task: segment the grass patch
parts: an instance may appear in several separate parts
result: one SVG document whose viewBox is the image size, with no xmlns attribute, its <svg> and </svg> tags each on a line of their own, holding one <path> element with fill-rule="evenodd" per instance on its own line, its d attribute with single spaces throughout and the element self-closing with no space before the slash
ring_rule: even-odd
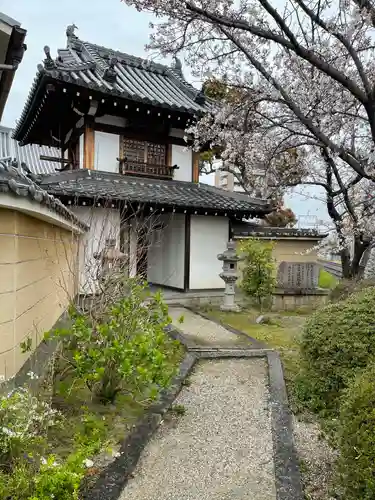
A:
<svg viewBox="0 0 375 500">
<path fill-rule="evenodd" d="M 339 281 L 331 274 L 325 270 L 321 269 L 319 274 L 319 278 L 318 285 L 320 288 L 327 289 L 332 289 L 336 287 Z"/>
<path fill-rule="evenodd" d="M 294 380 L 299 371 L 300 362 L 299 353 L 299 341 L 301 337 L 302 328 L 307 318 L 307 314 L 302 310 L 298 310 L 293 312 L 271 313 L 265 313 L 270 320 L 269 324 L 256 324 L 255 321 L 259 315 L 259 311 L 252 309 L 244 310 L 239 313 L 229 313 L 212 309 L 206 312 L 206 315 L 221 322 L 243 332 L 253 338 L 264 343 L 279 352 L 283 363 L 285 380 L 287 385 L 291 405 L 294 411 L 298 412 L 299 408 L 294 394 L 293 385 Z"/>
</svg>

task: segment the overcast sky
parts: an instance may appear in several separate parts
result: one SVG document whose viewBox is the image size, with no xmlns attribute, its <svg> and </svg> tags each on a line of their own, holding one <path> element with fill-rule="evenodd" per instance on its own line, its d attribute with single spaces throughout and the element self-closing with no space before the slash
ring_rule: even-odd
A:
<svg viewBox="0 0 375 500">
<path fill-rule="evenodd" d="M 146 13 L 140 13 L 117 0 L 0 0 L 0 11 L 17 20 L 27 31 L 27 50 L 16 75 L 3 117 L 2 124 L 8 126 L 13 127 L 20 116 L 37 70 L 37 66 L 44 58 L 43 46 L 48 45 L 51 49 L 52 58 L 56 55 L 56 49 L 66 47 L 66 27 L 73 23 L 78 26 L 77 35 L 84 40 L 141 57 L 147 57 L 144 47 L 148 40 L 150 31 L 149 22 L 154 19 Z M 317 217 L 326 219 L 324 205 L 309 196 L 299 196 L 295 194 L 286 198 L 286 204 L 291 207 L 300 218 L 307 215 L 304 219 L 303 225 Z M 212 176 L 206 176 L 201 180 L 212 184 L 213 180 Z M 189 78 L 190 72 L 184 66 L 184 73 Z"/>
</svg>

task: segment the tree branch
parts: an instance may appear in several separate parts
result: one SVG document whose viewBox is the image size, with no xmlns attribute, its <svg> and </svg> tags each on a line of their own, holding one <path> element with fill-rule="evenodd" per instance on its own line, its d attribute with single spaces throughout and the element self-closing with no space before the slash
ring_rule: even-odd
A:
<svg viewBox="0 0 375 500">
<path fill-rule="evenodd" d="M 184 3 L 188 10 L 201 16 L 219 28 L 224 27 L 237 29 L 246 31 L 260 38 L 272 41 L 290 50 L 339 83 L 351 93 L 357 99 L 364 104 L 367 102 L 367 96 L 356 83 L 356 82 L 340 72 L 336 68 L 325 61 L 312 51 L 300 45 L 281 17 L 273 7 L 265 0 L 258 0 L 267 11 L 275 20 L 282 30 L 290 39 L 290 41 L 279 35 L 270 31 L 251 25 L 246 21 L 242 20 L 234 20 L 222 15 L 218 15 L 203 9 L 188 1 Z"/>
<path fill-rule="evenodd" d="M 343 44 L 352 58 L 357 68 L 359 74 L 363 83 L 364 88 L 369 98 L 371 94 L 371 86 L 363 67 L 362 63 L 352 45 L 349 40 L 340 33 L 331 31 L 323 19 L 313 11 L 305 4 L 303 0 L 294 0 L 311 19 L 314 22 L 328 33 L 332 35 Z"/>
<path fill-rule="evenodd" d="M 328 148 L 337 153 L 340 158 L 347 163 L 359 174 L 366 178 L 370 178 L 363 169 L 361 163 L 352 155 L 348 151 L 344 150 L 336 144 L 316 126 L 313 124 L 312 120 L 305 116 L 301 110 L 281 85 L 251 53 L 236 39 L 224 28 L 220 28 L 232 42 L 239 48 L 249 61 L 269 83 L 271 83 L 275 89 L 279 91 L 285 102 L 285 103 L 307 129 Z"/>
</svg>

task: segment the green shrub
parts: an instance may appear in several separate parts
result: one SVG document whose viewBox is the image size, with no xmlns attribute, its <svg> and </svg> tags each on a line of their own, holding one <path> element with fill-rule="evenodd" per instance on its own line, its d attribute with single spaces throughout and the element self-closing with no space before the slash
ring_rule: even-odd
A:
<svg viewBox="0 0 375 500">
<path fill-rule="evenodd" d="M 296 381 L 296 390 L 300 399 L 306 402 L 313 411 L 321 411 L 337 413 L 338 407 L 338 399 L 342 391 L 356 374 L 357 370 L 365 367 L 369 359 L 375 352 L 375 288 L 369 288 L 359 293 L 352 295 L 346 300 L 331 304 L 315 312 L 307 321 L 304 328 L 301 341 L 301 360 L 302 370 Z"/>
<path fill-rule="evenodd" d="M 352 280 L 344 279 L 337 283 L 337 285 L 330 291 L 329 298 L 330 302 L 335 303 L 340 300 L 344 300 L 352 294 L 360 291 L 367 288 L 371 287 L 375 287 L 375 279 L 357 280 Z"/>
<path fill-rule="evenodd" d="M 344 392 L 340 409 L 338 439 L 338 444 L 340 452 L 339 465 L 340 481 L 345 493 L 345 500 L 373 500 L 375 496 L 375 364 L 373 361 L 360 375 L 355 378 Z"/>
<path fill-rule="evenodd" d="M 13 390 L 6 395 L 0 397 L 0 466 L 5 463 L 9 466 L 20 456 L 31 451 L 35 452 L 43 447 L 47 433 L 50 427 L 61 422 L 61 414 L 56 410 L 52 408 L 50 404 L 35 397 L 27 388 L 20 387 Z"/>
<path fill-rule="evenodd" d="M 51 455 L 46 458 L 33 456 L 18 462 L 10 474 L 0 472 L 0 498 L 5 500 L 48 500 L 52 498 L 56 500 L 71 500 L 78 499 L 82 482 L 86 474 L 86 469 L 91 465 L 92 461 L 86 458 L 87 454 L 90 450 L 87 448 L 79 448 L 76 452 L 72 453 L 65 461 L 59 461 L 55 456 Z"/>
<path fill-rule="evenodd" d="M 241 287 L 247 295 L 256 298 L 260 307 L 266 301 L 270 299 L 276 285 L 275 262 L 272 254 L 274 243 L 267 243 L 251 238 L 241 243 L 240 250 L 244 257 L 243 275 L 242 276 Z"/>
<path fill-rule="evenodd" d="M 55 461 L 55 457 L 51 455 L 46 459 L 33 479 L 33 496 L 29 500 L 47 500 L 51 498 L 62 500 L 79 500 L 79 492 L 82 481 L 85 475 L 85 462 L 92 463 L 85 458 L 85 451 L 81 450 L 69 456 L 65 462 L 61 463 Z"/>
<path fill-rule="evenodd" d="M 149 302 L 145 302 L 145 286 L 129 279 L 129 292 L 126 296 L 109 308 L 105 316 L 99 318 L 89 317 L 75 310 L 71 311 L 72 323 L 71 328 L 52 331 L 49 336 L 56 337 L 63 342 L 63 359 L 69 363 L 73 377 L 83 380 L 96 397 L 104 403 L 108 402 L 113 403 L 118 393 L 123 390 L 129 393 L 148 391 L 148 397 L 156 397 L 160 388 L 165 387 L 173 376 L 175 368 L 170 362 L 170 357 L 177 351 L 176 342 L 170 340 L 164 329 L 171 321 L 168 315 L 168 308 L 159 292 L 151 297 Z"/>
</svg>

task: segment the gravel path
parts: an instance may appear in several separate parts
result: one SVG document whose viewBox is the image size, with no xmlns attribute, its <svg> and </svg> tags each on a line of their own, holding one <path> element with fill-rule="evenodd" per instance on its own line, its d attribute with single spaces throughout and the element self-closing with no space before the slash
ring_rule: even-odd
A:
<svg viewBox="0 0 375 500">
<path fill-rule="evenodd" d="M 302 476 L 305 494 L 307 500 L 335 500 L 331 494 L 334 483 L 334 466 L 337 455 L 336 453 L 322 436 L 319 426 L 316 422 L 309 422 L 298 420 L 295 416 L 294 421 L 294 435 L 296 443 L 296 448 L 302 464 Z"/>
<path fill-rule="evenodd" d="M 167 417 L 143 452 L 133 477 L 122 493 L 121 500 L 276 500 L 272 452 L 272 441 L 268 405 L 267 372 L 266 360 L 261 359 L 203 361 L 197 364 L 191 378 L 191 385 L 184 388 L 174 403 L 185 406 L 185 415 Z"/>
<path fill-rule="evenodd" d="M 244 346 L 251 347 L 251 341 L 242 336 L 234 334 L 222 326 L 217 324 L 198 315 L 189 310 L 182 307 L 169 307 L 169 313 L 173 323 L 178 329 L 182 331 L 188 340 L 191 340 L 200 345 L 205 346 L 237 347 Z M 184 320 L 181 324 L 178 320 L 183 316 Z"/>
</svg>

